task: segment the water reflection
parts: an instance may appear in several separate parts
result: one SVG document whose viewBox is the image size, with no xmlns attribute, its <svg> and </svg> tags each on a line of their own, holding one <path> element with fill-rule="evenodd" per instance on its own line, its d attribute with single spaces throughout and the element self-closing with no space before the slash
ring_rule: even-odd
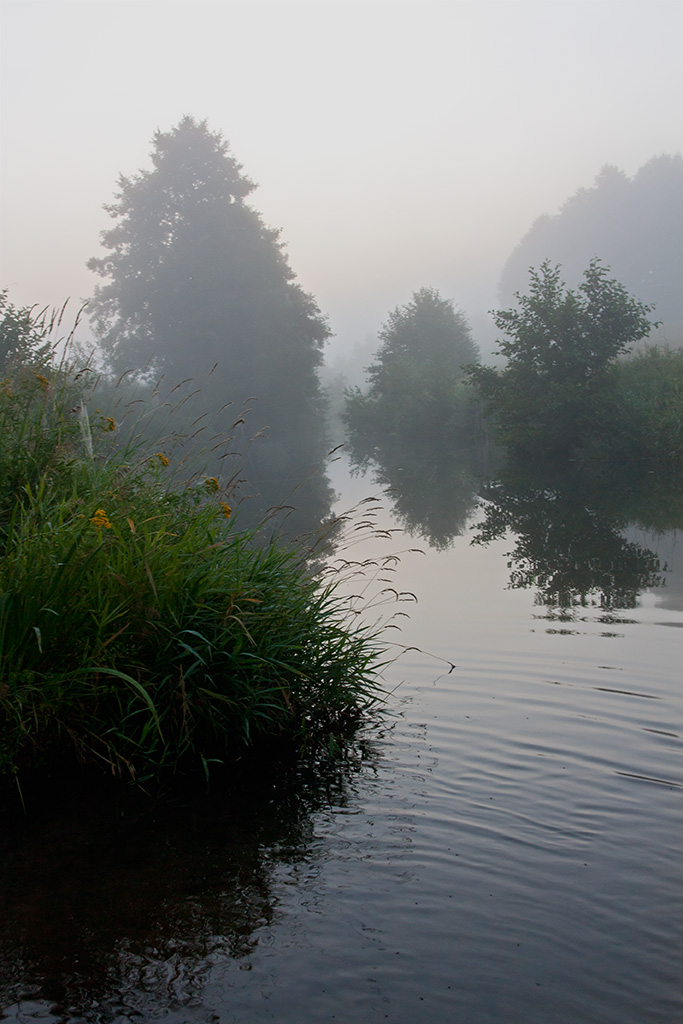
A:
<svg viewBox="0 0 683 1024">
<path fill-rule="evenodd" d="M 247 959 L 259 941 L 258 933 L 278 915 L 271 881 L 276 868 L 303 866 L 317 858 L 311 815 L 323 806 L 345 807 L 352 795 L 355 777 L 375 756 L 369 744 L 358 740 L 342 761 L 293 766 L 289 761 L 270 767 L 261 780 L 244 777 L 229 795 L 196 801 L 196 793 L 180 811 L 177 804 L 135 817 L 84 805 L 74 796 L 72 810 L 43 813 L 5 831 L 0 840 L 0 1018 L 93 1021 L 147 1019 L 146 1010 L 183 1009 L 177 1020 L 193 1020 L 192 1007 L 200 1006 L 205 977 L 216 963 Z"/>
<path fill-rule="evenodd" d="M 479 451 L 467 447 L 456 451 L 443 447 L 416 445 L 408 447 L 383 446 L 381 450 L 373 450 L 372 457 L 356 452 L 351 453 L 357 472 L 371 470 L 375 483 L 387 490 L 392 502 L 392 512 L 403 529 L 412 536 L 422 537 L 435 550 L 444 550 L 449 547 L 455 537 L 461 535 L 477 504 L 477 492 L 481 478 Z"/>
<path fill-rule="evenodd" d="M 370 470 L 376 483 L 386 488 L 392 502 L 394 515 L 408 533 L 422 537 L 435 550 L 445 550 L 465 529 L 481 502 L 483 509 L 476 525 L 474 544 L 487 544 L 510 532 L 515 535 L 509 556 L 510 588 L 536 588 L 538 603 L 560 610 L 590 604 L 616 609 L 634 608 L 642 591 L 667 585 L 670 598 L 678 590 L 678 574 L 672 571 L 669 542 L 662 539 L 683 525 L 683 481 L 680 474 L 656 478 L 650 473 L 614 475 L 608 479 L 591 471 L 523 472 L 502 468 L 496 481 L 481 485 L 483 454 L 474 442 L 456 451 L 415 443 L 411 446 L 384 444 L 350 452 L 356 473 Z"/>
<path fill-rule="evenodd" d="M 599 484 L 579 474 L 556 476 L 509 473 L 483 490 L 483 518 L 477 523 L 474 543 L 487 544 L 511 531 L 514 535 L 508 562 L 511 588 L 536 587 L 538 603 L 561 609 L 596 603 L 606 609 L 634 608 L 643 590 L 664 586 L 668 568 L 656 552 L 623 532 L 633 524 L 657 532 L 683 526 L 683 494 L 680 480 L 658 481 L 622 477 Z"/>
</svg>

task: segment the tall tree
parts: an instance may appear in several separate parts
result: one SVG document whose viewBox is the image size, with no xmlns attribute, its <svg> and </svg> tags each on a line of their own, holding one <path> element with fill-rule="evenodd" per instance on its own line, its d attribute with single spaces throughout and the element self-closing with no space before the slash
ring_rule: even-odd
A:
<svg viewBox="0 0 683 1024">
<path fill-rule="evenodd" d="M 296 283 L 277 231 L 265 226 L 259 213 L 245 202 L 255 187 L 229 152 L 228 143 L 202 121 L 186 116 L 170 132 L 157 131 L 153 138 L 152 169 L 119 179 L 116 200 L 105 208 L 116 223 L 101 235 L 107 256 L 90 259 L 88 266 L 105 281 L 97 287 L 90 307 L 96 330 L 117 372 L 148 366 L 155 374 L 164 373 L 170 386 L 190 376 L 204 389 L 206 406 L 217 408 L 231 401 L 234 409 L 215 426 L 228 429 L 244 401 L 253 400 L 246 424 L 247 434 L 266 433 L 250 451 L 246 471 L 250 484 L 262 494 L 261 506 L 283 500 L 292 487 L 321 463 L 325 452 L 324 404 L 317 372 L 329 329 L 314 299 Z"/>
</svg>

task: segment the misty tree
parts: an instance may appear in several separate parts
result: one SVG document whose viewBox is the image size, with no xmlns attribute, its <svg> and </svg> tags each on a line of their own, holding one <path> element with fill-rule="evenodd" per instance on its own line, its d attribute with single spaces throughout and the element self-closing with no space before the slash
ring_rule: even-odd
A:
<svg viewBox="0 0 683 1024">
<path fill-rule="evenodd" d="M 251 489 L 261 493 L 260 507 L 280 501 L 323 460 L 325 452 L 324 402 L 317 372 L 329 329 L 314 299 L 296 283 L 277 230 L 269 228 L 247 201 L 255 186 L 230 153 L 227 142 L 203 122 L 186 115 L 171 131 L 154 133 L 150 169 L 119 179 L 115 201 L 105 208 L 115 223 L 100 236 L 107 255 L 89 260 L 88 266 L 103 279 L 90 305 L 94 327 L 115 371 L 146 370 L 145 380 L 164 373 L 169 388 L 190 377 L 202 388 L 205 409 L 233 405 L 211 424 L 227 431 L 235 420 L 245 419 L 244 437 L 260 436 L 248 449 L 245 470 Z M 239 413 L 244 402 L 251 406 L 246 418 Z M 325 483 L 319 493 L 329 496 Z"/>
<path fill-rule="evenodd" d="M 562 265 L 567 283 L 572 287 L 578 286 L 584 269 L 592 258 L 597 257 L 604 261 L 627 290 L 655 308 L 657 319 L 663 322 L 669 342 L 683 343 L 683 156 L 664 154 L 651 159 L 630 178 L 614 166 L 604 165 L 591 187 L 580 189 L 565 202 L 557 214 L 540 216 L 511 254 L 504 267 L 499 288 L 501 303 L 508 305 L 514 300 L 515 292 L 525 289 L 529 266 L 538 266 L 546 259 Z"/>
<path fill-rule="evenodd" d="M 578 290 L 567 289 L 560 276 L 560 268 L 545 261 L 538 270 L 531 270 L 528 294 L 517 294 L 517 307 L 493 314 L 496 326 L 506 336 L 498 344 L 500 353 L 508 360 L 502 369 L 474 365 L 467 373 L 477 389 L 508 453 L 519 462 L 540 459 L 575 459 L 589 450 L 594 455 L 608 450 L 619 418 L 614 416 L 614 384 L 610 370 L 615 360 L 636 342 L 648 336 L 654 324 L 648 317 L 653 308 L 632 298 L 621 284 L 609 277 L 609 269 L 594 259 L 585 271 Z"/>
<path fill-rule="evenodd" d="M 368 389 L 364 393 L 359 387 L 348 392 L 344 417 L 348 428 L 352 455 L 357 461 L 378 456 L 388 446 L 422 445 L 438 447 L 445 451 L 462 445 L 472 426 L 474 411 L 464 380 L 464 366 L 478 359 L 478 349 L 472 338 L 466 317 L 432 288 L 422 288 L 414 293 L 410 302 L 393 310 L 379 332 L 380 346 L 375 355 L 375 360 L 367 369 Z"/>
</svg>

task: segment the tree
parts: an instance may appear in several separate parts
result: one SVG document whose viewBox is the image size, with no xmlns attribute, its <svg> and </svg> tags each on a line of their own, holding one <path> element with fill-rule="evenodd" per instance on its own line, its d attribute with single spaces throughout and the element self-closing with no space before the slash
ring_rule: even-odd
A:
<svg viewBox="0 0 683 1024">
<path fill-rule="evenodd" d="M 410 302 L 393 310 L 379 333 L 381 345 L 376 354 L 374 363 L 366 369 L 370 387 L 365 394 L 358 388 L 348 394 L 345 417 L 351 436 L 352 447 L 358 452 L 365 446 L 424 444 L 448 447 L 458 443 L 469 426 L 471 410 L 463 384 L 463 365 L 478 359 L 478 349 L 471 337 L 469 326 L 463 313 L 455 309 L 451 301 L 442 299 L 434 288 L 422 288 L 414 293 Z"/>
<path fill-rule="evenodd" d="M 499 342 L 499 349 L 508 361 L 501 371 L 488 367 L 471 367 L 469 374 L 499 432 L 501 441 L 515 458 L 574 458 L 588 440 L 595 451 L 596 437 L 610 422 L 602 413 L 609 403 L 610 374 L 606 372 L 615 359 L 637 341 L 647 336 L 654 325 L 647 317 L 653 308 L 633 299 L 622 285 L 608 277 L 608 269 L 595 259 L 590 264 L 577 291 L 568 290 L 560 278 L 560 268 L 544 261 L 539 271 L 531 270 L 528 295 L 517 294 L 517 308 L 494 313 L 495 325 L 508 337 Z"/>
<path fill-rule="evenodd" d="M 227 141 L 188 115 L 171 131 L 154 133 L 151 169 L 119 180 L 116 201 L 106 208 L 116 224 L 101 236 L 108 255 L 90 260 L 88 266 L 107 282 L 97 287 L 91 305 L 95 328 L 116 372 L 137 368 L 165 374 L 170 387 L 189 376 L 201 384 L 205 409 L 233 403 L 234 408 L 214 422 L 216 429 L 229 430 L 244 401 L 254 399 L 245 428 L 250 436 L 266 432 L 268 438 L 250 449 L 246 472 L 251 486 L 260 490 L 262 507 L 280 500 L 325 457 L 324 403 L 317 373 L 329 328 L 315 301 L 296 284 L 277 230 L 269 229 L 246 200 L 255 187 L 229 152 Z"/>
<path fill-rule="evenodd" d="M 538 266 L 545 258 L 562 265 L 567 283 L 572 287 L 578 286 L 584 269 L 592 258 L 599 255 L 629 292 L 655 307 L 657 319 L 662 321 L 668 337 L 674 344 L 683 340 L 683 291 L 679 285 L 683 276 L 683 155 L 663 155 L 652 158 L 631 179 L 614 166 L 604 165 L 591 187 L 580 189 L 564 203 L 557 214 L 539 217 L 508 258 L 502 273 L 499 290 L 501 304 L 511 303 L 517 291 L 525 289 L 529 266 Z"/>
</svg>

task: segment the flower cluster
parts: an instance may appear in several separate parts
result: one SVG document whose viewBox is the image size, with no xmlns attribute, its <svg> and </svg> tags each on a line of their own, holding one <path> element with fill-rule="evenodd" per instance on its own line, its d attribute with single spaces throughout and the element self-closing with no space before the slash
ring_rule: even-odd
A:
<svg viewBox="0 0 683 1024">
<path fill-rule="evenodd" d="M 230 506 L 225 502 L 219 502 L 222 511 L 226 518 L 230 517 L 232 510 Z"/>
<path fill-rule="evenodd" d="M 93 517 L 91 517 L 89 521 L 98 529 L 106 528 L 107 529 L 112 529 L 112 525 L 107 516 L 105 510 L 101 509 L 97 509 Z"/>
</svg>

